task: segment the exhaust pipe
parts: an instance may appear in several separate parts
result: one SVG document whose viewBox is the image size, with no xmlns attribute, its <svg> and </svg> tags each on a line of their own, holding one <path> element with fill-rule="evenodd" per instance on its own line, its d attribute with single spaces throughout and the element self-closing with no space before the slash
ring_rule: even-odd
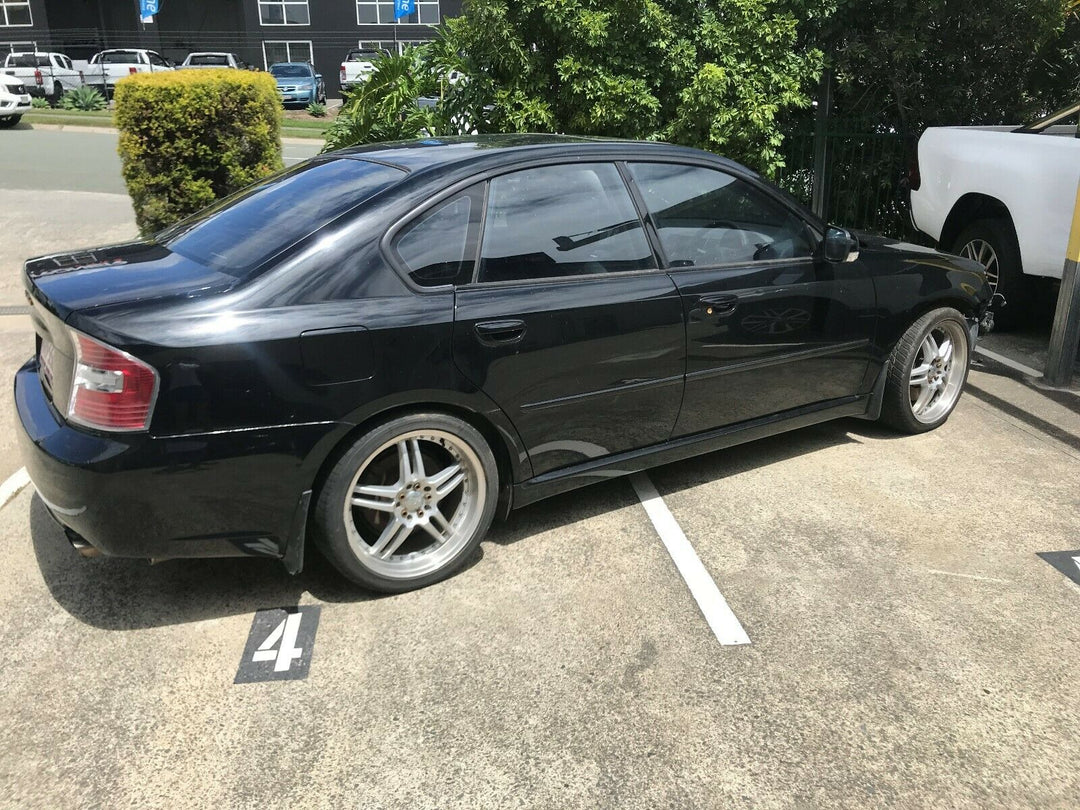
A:
<svg viewBox="0 0 1080 810">
<path fill-rule="evenodd" d="M 65 529 L 65 533 L 69 542 L 75 550 L 83 557 L 88 558 L 99 556 L 101 552 L 76 533 L 69 529 Z"/>
</svg>

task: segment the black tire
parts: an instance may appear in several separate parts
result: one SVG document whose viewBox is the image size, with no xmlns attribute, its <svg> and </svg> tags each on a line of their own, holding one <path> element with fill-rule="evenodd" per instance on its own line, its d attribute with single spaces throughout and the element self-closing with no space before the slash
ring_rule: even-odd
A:
<svg viewBox="0 0 1080 810">
<path fill-rule="evenodd" d="M 1004 306 L 999 298 L 995 299 L 993 307 L 996 329 L 1009 329 L 1025 324 L 1030 318 L 1031 306 L 1033 302 L 1033 287 L 1030 279 L 1024 276 L 1018 241 L 1013 226 L 1007 219 L 989 218 L 975 221 L 964 228 L 950 247 L 951 252 L 964 256 L 965 246 L 984 242 L 990 246 L 997 258 L 998 271 L 995 289 L 1005 300 Z"/>
<path fill-rule="evenodd" d="M 55 107 L 59 107 L 61 103 L 64 93 L 63 86 L 59 83 L 54 83 L 53 92 L 48 99 L 50 106 Z"/>
<path fill-rule="evenodd" d="M 419 413 L 398 417 L 373 428 L 340 455 L 320 488 L 312 516 L 312 538 L 327 558 L 346 578 L 373 591 L 399 594 L 441 581 L 461 568 L 479 545 L 491 525 L 497 505 L 499 487 L 497 461 L 482 434 L 467 422 L 444 413 Z M 460 486 L 457 502 L 452 513 L 442 507 L 455 496 L 438 495 L 429 505 L 424 502 L 427 478 L 410 479 L 399 466 L 398 446 L 417 447 L 410 435 L 422 442 L 423 462 L 411 469 L 426 469 L 433 485 L 438 474 L 430 471 L 437 466 L 447 465 L 443 472 L 457 464 L 466 473 Z M 385 495 L 386 503 L 377 512 L 353 504 L 361 483 L 366 481 L 374 489 L 401 489 L 402 479 L 419 481 L 415 496 L 406 482 L 402 495 Z M 399 541 L 401 554 L 388 549 L 389 557 L 380 558 L 375 547 L 392 523 L 415 528 L 402 528 L 405 539 Z M 435 542 L 421 523 L 435 524 L 433 512 L 448 522 L 445 542 Z M 376 482 L 370 476 L 389 469 L 399 479 L 393 482 L 385 476 Z M 404 508 L 414 497 L 407 520 Z"/>
<path fill-rule="evenodd" d="M 15 115 L 2 118 L 0 118 L 0 129 L 13 127 L 18 124 L 21 119 L 22 115 Z"/>
<path fill-rule="evenodd" d="M 894 347 L 889 359 L 881 416 L 881 421 L 899 432 L 916 434 L 935 429 L 946 421 L 962 395 L 970 364 L 971 348 L 967 321 L 961 313 L 951 308 L 939 308 L 924 314 L 909 327 Z M 947 331 L 952 338 L 962 341 L 963 358 L 954 353 L 957 388 L 954 396 L 940 414 L 934 413 L 930 419 L 916 417 L 912 393 L 919 390 L 912 383 L 913 369 L 928 335 Z M 950 384 L 955 380 L 950 376 Z"/>
</svg>

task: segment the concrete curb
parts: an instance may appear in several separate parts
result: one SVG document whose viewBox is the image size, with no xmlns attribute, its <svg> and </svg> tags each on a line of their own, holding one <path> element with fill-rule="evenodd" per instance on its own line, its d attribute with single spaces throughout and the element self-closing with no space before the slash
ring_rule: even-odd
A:
<svg viewBox="0 0 1080 810">
<path fill-rule="evenodd" d="M 111 127 L 105 127 L 65 124 L 52 124 L 32 122 L 26 122 L 31 128 L 49 131 L 65 131 L 104 134 L 118 134 L 118 129 Z M 282 144 L 292 144 L 303 145 L 323 140 L 323 138 L 313 138 L 291 137 L 281 137 Z"/>
</svg>

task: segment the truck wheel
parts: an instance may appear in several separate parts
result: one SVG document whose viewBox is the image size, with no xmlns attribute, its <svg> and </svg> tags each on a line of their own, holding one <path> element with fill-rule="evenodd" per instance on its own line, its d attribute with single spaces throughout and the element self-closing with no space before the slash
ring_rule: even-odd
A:
<svg viewBox="0 0 1080 810">
<path fill-rule="evenodd" d="M 59 83 L 54 83 L 53 92 L 48 99 L 49 103 L 52 107 L 59 107 L 64 93 L 63 86 Z"/>
<path fill-rule="evenodd" d="M 1008 329 L 1024 324 L 1030 315 L 1031 295 L 1031 282 L 1024 276 L 1017 237 L 1011 223 L 1003 219 L 995 218 L 975 221 L 963 229 L 951 247 L 951 252 L 975 261 L 984 266 L 990 284 L 995 293 L 1000 293 L 1005 300 L 1004 306 L 999 298 L 993 302 L 996 329 Z"/>
<path fill-rule="evenodd" d="M 22 115 L 16 115 L 3 118 L 0 118 L 0 129 L 5 128 L 10 128 L 16 125 L 21 119 Z"/>
</svg>

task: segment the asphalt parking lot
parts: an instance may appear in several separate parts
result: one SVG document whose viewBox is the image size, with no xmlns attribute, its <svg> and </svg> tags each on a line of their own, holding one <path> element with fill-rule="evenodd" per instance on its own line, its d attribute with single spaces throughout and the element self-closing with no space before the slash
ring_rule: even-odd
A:
<svg viewBox="0 0 1080 810">
<path fill-rule="evenodd" d="M 274 562 L 239 560 L 148 562 L 78 557 L 29 485 L 1 508 L 0 639 L 4 688 L 0 693 L 0 799 L 1 807 L 456 807 L 1075 807 L 1080 793 L 1080 587 L 1036 554 L 1079 550 L 1077 474 L 1080 470 L 1080 396 L 1046 391 L 1004 366 L 983 362 L 950 421 L 935 433 L 903 438 L 866 421 L 841 420 L 657 469 L 648 475 L 752 642 L 722 646 L 702 615 L 630 483 L 618 479 L 528 507 L 495 528 L 467 569 L 453 579 L 416 593 L 380 598 L 355 590 L 315 554 L 295 579 Z M 25 225 L 0 235 L 0 304 L 18 305 L 18 264 L 31 253 L 124 236 L 133 225 L 120 197 L 95 193 L 0 191 L 0 207 Z M 300 605 L 322 607 L 305 680 L 234 684 L 256 610 Z M 32 334 L 21 316 L 0 316 L 0 372 L 9 376 L 32 350 Z M 0 481 L 17 472 L 11 395 L 0 400 Z M 34 229 L 45 210 L 62 212 L 60 227 Z"/>
</svg>

